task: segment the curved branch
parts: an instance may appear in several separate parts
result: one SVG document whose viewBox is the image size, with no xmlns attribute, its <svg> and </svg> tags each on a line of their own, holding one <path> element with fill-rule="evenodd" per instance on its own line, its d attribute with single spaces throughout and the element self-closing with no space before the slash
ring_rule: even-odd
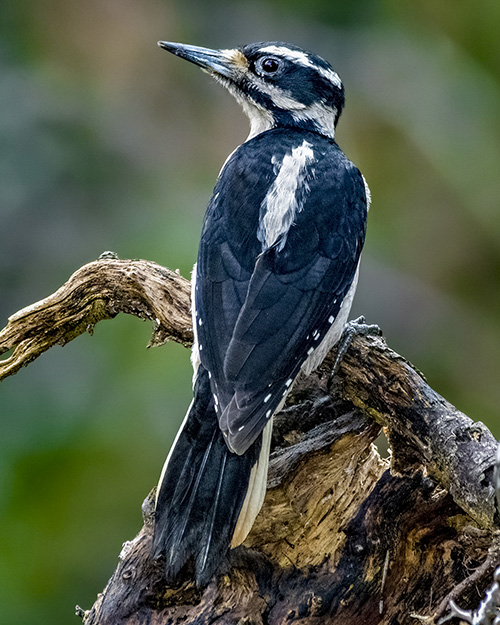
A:
<svg viewBox="0 0 500 625">
<path fill-rule="evenodd" d="M 0 361 L 0 380 L 14 374 L 22 367 L 28 364 L 54 345 L 64 345 L 86 331 L 91 332 L 99 321 L 113 318 L 121 312 L 153 321 L 154 329 L 150 345 L 157 346 L 171 339 L 188 347 L 192 342 L 189 281 L 178 274 L 151 261 L 139 260 L 121 260 L 114 258 L 102 258 L 80 268 L 53 294 L 19 311 L 10 317 L 7 325 L 0 333 L 0 355 L 13 350 L 9 357 Z"/>
</svg>

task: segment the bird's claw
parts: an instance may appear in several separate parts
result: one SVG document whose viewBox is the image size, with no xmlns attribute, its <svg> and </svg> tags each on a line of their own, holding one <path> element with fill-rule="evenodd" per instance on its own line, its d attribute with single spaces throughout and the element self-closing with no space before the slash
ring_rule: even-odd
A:
<svg viewBox="0 0 500 625">
<path fill-rule="evenodd" d="M 329 384 L 331 384 L 332 380 L 338 372 L 340 365 L 352 342 L 356 336 L 382 336 L 381 328 L 375 324 L 366 324 L 365 316 L 359 316 L 357 319 L 349 321 L 346 325 L 339 341 L 337 344 L 337 354 L 330 375 Z"/>
</svg>

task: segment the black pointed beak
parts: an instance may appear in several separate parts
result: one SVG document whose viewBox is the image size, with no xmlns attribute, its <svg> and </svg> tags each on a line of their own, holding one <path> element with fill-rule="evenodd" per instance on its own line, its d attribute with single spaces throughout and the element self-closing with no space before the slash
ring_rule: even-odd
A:
<svg viewBox="0 0 500 625">
<path fill-rule="evenodd" d="M 159 41 L 158 45 L 164 49 L 172 53 L 197 65 L 206 71 L 227 77 L 233 79 L 237 70 L 238 60 L 241 65 L 242 54 L 237 50 L 215 50 L 184 44 L 163 41 Z"/>
</svg>

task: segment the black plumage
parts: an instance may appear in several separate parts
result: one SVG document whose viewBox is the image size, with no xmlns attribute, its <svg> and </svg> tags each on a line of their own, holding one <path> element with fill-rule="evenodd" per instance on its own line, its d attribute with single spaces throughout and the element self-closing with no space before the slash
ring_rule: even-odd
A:
<svg viewBox="0 0 500 625">
<path fill-rule="evenodd" d="M 311 132 L 286 128 L 277 128 L 261 134 L 239 147 L 226 164 L 217 183 L 205 217 L 198 257 L 195 299 L 201 362 L 212 375 L 212 387 L 219 400 L 219 421 L 232 450 L 242 454 L 259 434 L 266 422 L 266 415 L 281 402 L 287 379 L 294 379 L 312 347 L 316 346 L 330 328 L 329 317 L 336 318 L 341 304 L 353 281 L 364 240 L 366 217 L 365 187 L 360 173 L 347 159 L 333 140 Z M 308 189 L 281 251 L 278 242 L 265 250 L 257 237 L 262 205 L 266 193 L 276 176 L 275 164 L 305 142 L 310 144 L 314 157 L 303 177 Z M 316 330 L 318 339 L 311 338 Z M 262 400 L 270 394 L 267 403 Z"/>
<path fill-rule="evenodd" d="M 204 584 L 219 570 L 228 548 L 244 540 L 264 499 L 272 416 L 282 404 L 300 370 L 310 371 L 328 348 L 339 339 L 351 305 L 364 239 L 369 198 L 366 185 L 358 169 L 347 159 L 334 140 L 334 130 L 344 103 L 343 84 L 327 62 L 294 46 L 275 42 L 249 45 L 237 50 L 214 50 L 161 42 L 162 47 L 205 68 L 234 94 L 250 117 L 251 137 L 230 155 L 220 174 L 206 212 L 194 278 L 193 306 L 195 386 L 194 400 L 163 471 L 158 488 L 154 552 L 165 559 L 166 579 L 172 581 L 191 566 L 198 584 Z"/>
</svg>

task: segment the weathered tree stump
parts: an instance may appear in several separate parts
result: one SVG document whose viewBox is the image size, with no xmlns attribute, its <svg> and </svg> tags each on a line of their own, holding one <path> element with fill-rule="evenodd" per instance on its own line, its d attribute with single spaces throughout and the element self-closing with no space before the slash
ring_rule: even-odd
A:
<svg viewBox="0 0 500 625">
<path fill-rule="evenodd" d="M 143 503 L 144 526 L 138 535 L 124 545 L 114 574 L 90 611 L 79 610 L 85 625 L 153 625 L 181 623 L 300 624 L 326 623 L 348 625 L 434 623 L 448 611 L 450 598 L 464 607 L 476 608 L 500 561 L 499 522 L 494 479 L 496 441 L 483 424 L 473 422 L 431 389 L 412 365 L 388 348 L 382 337 L 355 338 L 334 379 L 329 379 L 334 355 L 329 355 L 318 371 L 297 383 L 284 409 L 275 419 L 267 496 L 262 510 L 244 545 L 230 552 L 225 571 L 205 589 L 197 589 L 190 579 L 173 588 L 164 585 L 161 562 L 150 558 L 153 524 L 153 492 Z M 172 339 L 187 346 L 192 342 L 188 280 L 154 263 L 106 257 L 82 267 L 53 295 L 13 315 L 0 335 L 0 352 L 13 351 L 0 365 L 0 380 L 16 371 L 55 344 L 64 344 L 98 323 L 123 311 L 154 322 L 152 346 Z M 390 459 L 382 459 L 373 443 L 383 429 L 389 443 Z"/>
</svg>

